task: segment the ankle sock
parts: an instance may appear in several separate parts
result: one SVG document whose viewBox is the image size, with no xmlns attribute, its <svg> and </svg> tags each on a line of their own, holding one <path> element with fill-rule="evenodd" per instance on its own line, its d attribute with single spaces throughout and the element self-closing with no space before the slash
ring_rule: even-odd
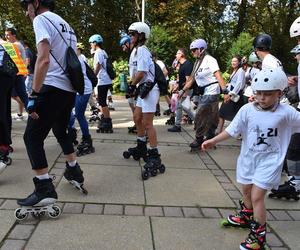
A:
<svg viewBox="0 0 300 250">
<path fill-rule="evenodd" d="M 36 175 L 36 177 L 40 180 L 49 179 L 50 178 L 48 173 L 41 175 Z"/>
<path fill-rule="evenodd" d="M 141 137 L 138 136 L 137 139 L 142 140 L 140 141 L 146 142 L 146 137 L 145 136 Z"/>
<path fill-rule="evenodd" d="M 75 167 L 77 162 L 76 160 L 74 161 L 68 161 L 68 165 L 71 167 Z"/>
</svg>

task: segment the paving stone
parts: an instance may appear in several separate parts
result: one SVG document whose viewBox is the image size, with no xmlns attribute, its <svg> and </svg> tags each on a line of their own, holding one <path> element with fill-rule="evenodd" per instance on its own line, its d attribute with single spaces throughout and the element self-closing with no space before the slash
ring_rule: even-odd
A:
<svg viewBox="0 0 300 250">
<path fill-rule="evenodd" d="M 121 205 L 105 205 L 104 210 L 104 214 L 107 215 L 123 215 L 123 206 Z"/>
<path fill-rule="evenodd" d="M 206 164 L 207 168 L 211 170 L 217 170 L 220 168 L 215 164 Z"/>
<path fill-rule="evenodd" d="M 222 183 L 231 183 L 230 179 L 229 179 L 225 176 L 216 176 L 217 180 Z"/>
<path fill-rule="evenodd" d="M 291 218 L 285 211 L 281 210 L 269 210 L 272 215 L 273 215 L 276 220 L 281 220 L 285 221 L 288 220 L 288 221 L 292 220 Z"/>
<path fill-rule="evenodd" d="M 0 199 L 0 207 L 4 201 L 4 199 Z"/>
<path fill-rule="evenodd" d="M 279 247 L 283 246 L 283 244 L 279 238 L 273 233 L 268 233 L 267 236 L 267 242 L 269 246 L 274 247 Z"/>
<path fill-rule="evenodd" d="M 295 220 L 299 221 L 300 219 L 300 211 L 287 211 L 288 214 Z"/>
<path fill-rule="evenodd" d="M 290 250 L 288 248 L 282 247 L 273 247 L 270 249 L 275 250 Z"/>
<path fill-rule="evenodd" d="M 14 210 L 20 206 L 16 203 L 16 200 L 7 200 L 1 205 L 0 209 L 9 210 Z"/>
<path fill-rule="evenodd" d="M 228 190 L 227 192 L 229 196 L 233 199 L 237 199 L 241 198 L 242 195 L 241 194 L 239 191 Z"/>
<path fill-rule="evenodd" d="M 9 232 L 13 226 L 15 222 L 14 214 L 12 211 L 4 210 L 0 210 L 0 246 L 1 244 L 1 243 Z"/>
<path fill-rule="evenodd" d="M 183 207 L 182 209 L 185 217 L 192 218 L 198 218 L 203 217 L 203 216 L 200 211 L 199 208 L 195 208 Z"/>
<path fill-rule="evenodd" d="M 268 211 L 267 212 L 267 221 L 274 221 L 275 219 L 273 215 Z"/>
<path fill-rule="evenodd" d="M 202 214 L 203 212 L 204 217 L 213 218 L 221 218 L 221 217 L 217 209 L 213 208 L 201 208 Z"/>
<path fill-rule="evenodd" d="M 149 206 L 151 207 L 145 207 L 145 216 L 164 216 L 162 207 L 153 207 Z"/>
<path fill-rule="evenodd" d="M 213 169 L 211 172 L 216 176 L 223 176 L 226 174 L 221 170 Z"/>
<path fill-rule="evenodd" d="M 221 214 L 222 218 L 226 218 L 230 215 L 235 214 L 235 211 L 231 209 L 219 209 L 219 211 Z"/>
<path fill-rule="evenodd" d="M 165 216 L 168 217 L 183 217 L 182 211 L 180 207 L 163 207 Z"/>
<path fill-rule="evenodd" d="M 138 216 L 142 216 L 143 214 L 144 207 L 142 206 L 134 206 L 126 205 L 125 208 L 125 215 Z"/>
<path fill-rule="evenodd" d="M 28 239 L 31 235 L 35 227 L 36 226 L 30 225 L 16 225 L 14 229 L 11 232 L 8 237 L 10 239 L 24 240 Z"/>
<path fill-rule="evenodd" d="M 237 189 L 232 183 L 220 183 L 223 188 L 227 191 L 230 190 L 235 191 L 233 190 L 237 190 Z"/>
<path fill-rule="evenodd" d="M 103 208 L 104 206 L 100 204 L 85 204 L 83 212 L 85 214 L 102 214 L 103 212 Z"/>
<path fill-rule="evenodd" d="M 1 250 L 24 250 L 24 245 L 25 247 L 26 241 L 24 240 L 5 240 L 3 246 L 2 244 Z"/>
<path fill-rule="evenodd" d="M 77 203 L 67 203 L 64 205 L 63 212 L 65 213 L 78 214 L 82 213 L 83 209 L 83 204 Z"/>
</svg>

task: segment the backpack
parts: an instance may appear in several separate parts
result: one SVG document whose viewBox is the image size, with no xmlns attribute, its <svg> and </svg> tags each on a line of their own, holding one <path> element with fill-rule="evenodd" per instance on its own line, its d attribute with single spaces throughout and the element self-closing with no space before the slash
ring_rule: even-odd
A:
<svg viewBox="0 0 300 250">
<path fill-rule="evenodd" d="M 42 16 L 48 20 L 54 27 L 58 32 L 63 40 L 67 46 L 67 49 L 65 55 L 66 68 L 65 70 L 54 56 L 50 50 L 51 55 L 55 60 L 68 77 L 71 83 L 73 88 L 81 95 L 85 94 L 84 93 L 84 76 L 82 71 L 81 64 L 76 53 L 73 48 L 69 45 L 68 44 L 58 29 L 53 23 L 50 19 L 43 15 L 40 16 Z M 70 42 L 71 44 L 71 40 L 70 38 Z"/>
<path fill-rule="evenodd" d="M 114 80 L 116 78 L 116 74 L 114 70 L 113 65 L 110 59 L 111 58 L 105 58 L 107 59 L 106 64 L 106 69 L 107 73 L 111 80 Z"/>
<path fill-rule="evenodd" d="M 2 74 L 10 76 L 16 76 L 18 72 L 18 69 L 16 65 L 9 55 L 5 50 L 3 46 L 0 43 L 0 74 Z"/>
<path fill-rule="evenodd" d="M 154 82 L 157 83 L 160 91 L 160 95 L 163 96 L 167 95 L 168 93 L 168 83 L 163 73 L 163 72 L 160 67 L 155 61 L 154 63 L 155 69 Z"/>
<path fill-rule="evenodd" d="M 98 79 L 94 72 L 89 65 L 85 62 L 86 70 L 86 74 L 89 79 L 91 82 L 93 87 L 96 87 L 98 82 Z"/>
</svg>

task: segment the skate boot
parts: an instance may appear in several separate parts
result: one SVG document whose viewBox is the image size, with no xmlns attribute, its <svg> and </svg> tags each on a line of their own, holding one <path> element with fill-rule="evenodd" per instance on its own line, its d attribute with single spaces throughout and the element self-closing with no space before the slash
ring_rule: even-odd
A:
<svg viewBox="0 0 300 250">
<path fill-rule="evenodd" d="M 95 151 L 95 150 L 92 144 L 92 140 L 90 135 L 87 137 L 82 137 L 82 140 L 80 144 L 78 145 L 76 155 L 79 157 L 87 154 L 94 153 Z"/>
<path fill-rule="evenodd" d="M 112 119 L 110 118 L 105 118 L 103 116 L 99 122 L 98 128 L 96 132 L 99 133 L 113 133 L 112 124 Z"/>
<path fill-rule="evenodd" d="M 108 109 L 111 111 L 115 111 L 115 109 L 112 101 L 109 101 L 108 104 Z"/>
<path fill-rule="evenodd" d="M 191 149 L 191 151 L 195 151 L 196 150 L 201 149 L 201 146 L 204 140 L 202 135 L 201 137 L 196 137 L 196 139 L 189 145 Z"/>
<path fill-rule="evenodd" d="M 171 114 L 171 110 L 169 106 L 169 108 L 163 112 L 163 115 L 168 116 Z"/>
<path fill-rule="evenodd" d="M 90 123 L 99 121 L 100 120 L 99 115 L 99 111 L 97 107 L 93 107 L 89 110 L 92 112 L 89 118 L 89 121 Z"/>
<path fill-rule="evenodd" d="M 181 126 L 174 125 L 173 127 L 168 129 L 168 132 L 181 132 Z"/>
<path fill-rule="evenodd" d="M 131 155 L 132 156 L 134 160 L 138 161 L 141 158 L 143 158 L 145 162 L 147 159 L 147 143 L 148 142 L 137 139 L 137 146 L 132 148 L 129 148 L 128 151 L 124 151 L 123 153 L 123 157 L 126 159 L 129 159 Z"/>
<path fill-rule="evenodd" d="M 277 198 L 279 199 L 284 198 L 289 199 L 287 200 L 293 199 L 297 202 L 300 198 L 299 199 L 300 191 L 300 180 L 295 179 L 295 177 L 293 176 L 291 176 L 288 181 L 278 187 L 280 188 L 276 189 L 278 190 L 272 189 L 270 194 L 269 195 L 270 198 Z"/>
<path fill-rule="evenodd" d="M 71 140 L 74 145 L 78 145 L 77 136 L 77 129 L 75 128 L 68 128 L 68 134 L 71 139 Z"/>
<path fill-rule="evenodd" d="M 160 173 L 164 173 L 165 171 L 165 167 L 161 162 L 160 154 L 159 154 L 157 149 L 156 148 L 154 149 L 149 149 L 148 152 L 148 156 L 145 166 L 144 164 L 144 169 L 145 169 L 142 173 L 142 178 L 143 180 L 147 180 L 150 176 L 156 176 L 159 170 Z"/>
<path fill-rule="evenodd" d="M 251 221 L 250 224 L 250 232 L 246 240 L 243 241 L 240 245 L 240 250 L 268 250 L 271 249 L 267 246 L 266 241 L 266 223 L 265 225 L 261 225 L 257 222 L 255 221 Z"/>
<path fill-rule="evenodd" d="M 135 134 L 137 133 L 137 129 L 135 125 L 131 127 L 128 127 L 128 133 Z"/>
<path fill-rule="evenodd" d="M 171 116 L 166 122 L 165 124 L 168 125 L 175 125 L 175 116 Z"/>
<path fill-rule="evenodd" d="M 17 204 L 22 207 L 15 210 L 15 216 L 17 220 L 23 220 L 27 218 L 29 213 L 30 214 L 37 219 L 47 213 L 50 218 L 57 218 L 61 214 L 61 210 L 59 206 L 55 205 L 55 203 L 57 200 L 57 194 L 51 178 L 41 180 L 34 176 L 33 180 L 35 187 L 34 192 L 24 199 L 17 200 Z"/>
<path fill-rule="evenodd" d="M 159 102 L 156 106 L 156 109 L 155 116 L 160 116 L 161 115 L 160 110 L 160 106 Z"/>
<path fill-rule="evenodd" d="M 64 174 L 65 179 L 69 181 L 69 183 L 84 194 L 88 195 L 88 191 L 84 188 L 83 184 L 84 182 L 83 172 L 80 167 L 78 163 L 73 167 L 69 166 L 68 162 L 66 162 L 66 168 Z"/>
<path fill-rule="evenodd" d="M 237 227 L 248 228 L 250 227 L 249 222 L 249 221 L 253 219 L 253 209 L 249 209 L 247 208 L 242 200 L 239 201 L 241 209 L 238 213 L 234 215 L 230 215 L 225 219 L 221 220 L 221 226 L 228 227 Z"/>
<path fill-rule="evenodd" d="M 1 145 L 0 148 L 0 174 L 4 171 L 7 166 L 11 165 L 12 161 L 12 160 L 9 156 L 9 146 L 3 145 Z"/>
</svg>

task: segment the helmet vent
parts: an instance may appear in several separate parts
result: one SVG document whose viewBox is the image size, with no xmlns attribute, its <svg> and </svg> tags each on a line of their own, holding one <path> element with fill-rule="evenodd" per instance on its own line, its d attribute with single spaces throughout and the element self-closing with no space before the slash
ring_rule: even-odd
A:
<svg viewBox="0 0 300 250">
<path fill-rule="evenodd" d="M 269 78 L 265 78 L 264 81 L 264 82 L 268 82 L 269 80 Z"/>
</svg>

